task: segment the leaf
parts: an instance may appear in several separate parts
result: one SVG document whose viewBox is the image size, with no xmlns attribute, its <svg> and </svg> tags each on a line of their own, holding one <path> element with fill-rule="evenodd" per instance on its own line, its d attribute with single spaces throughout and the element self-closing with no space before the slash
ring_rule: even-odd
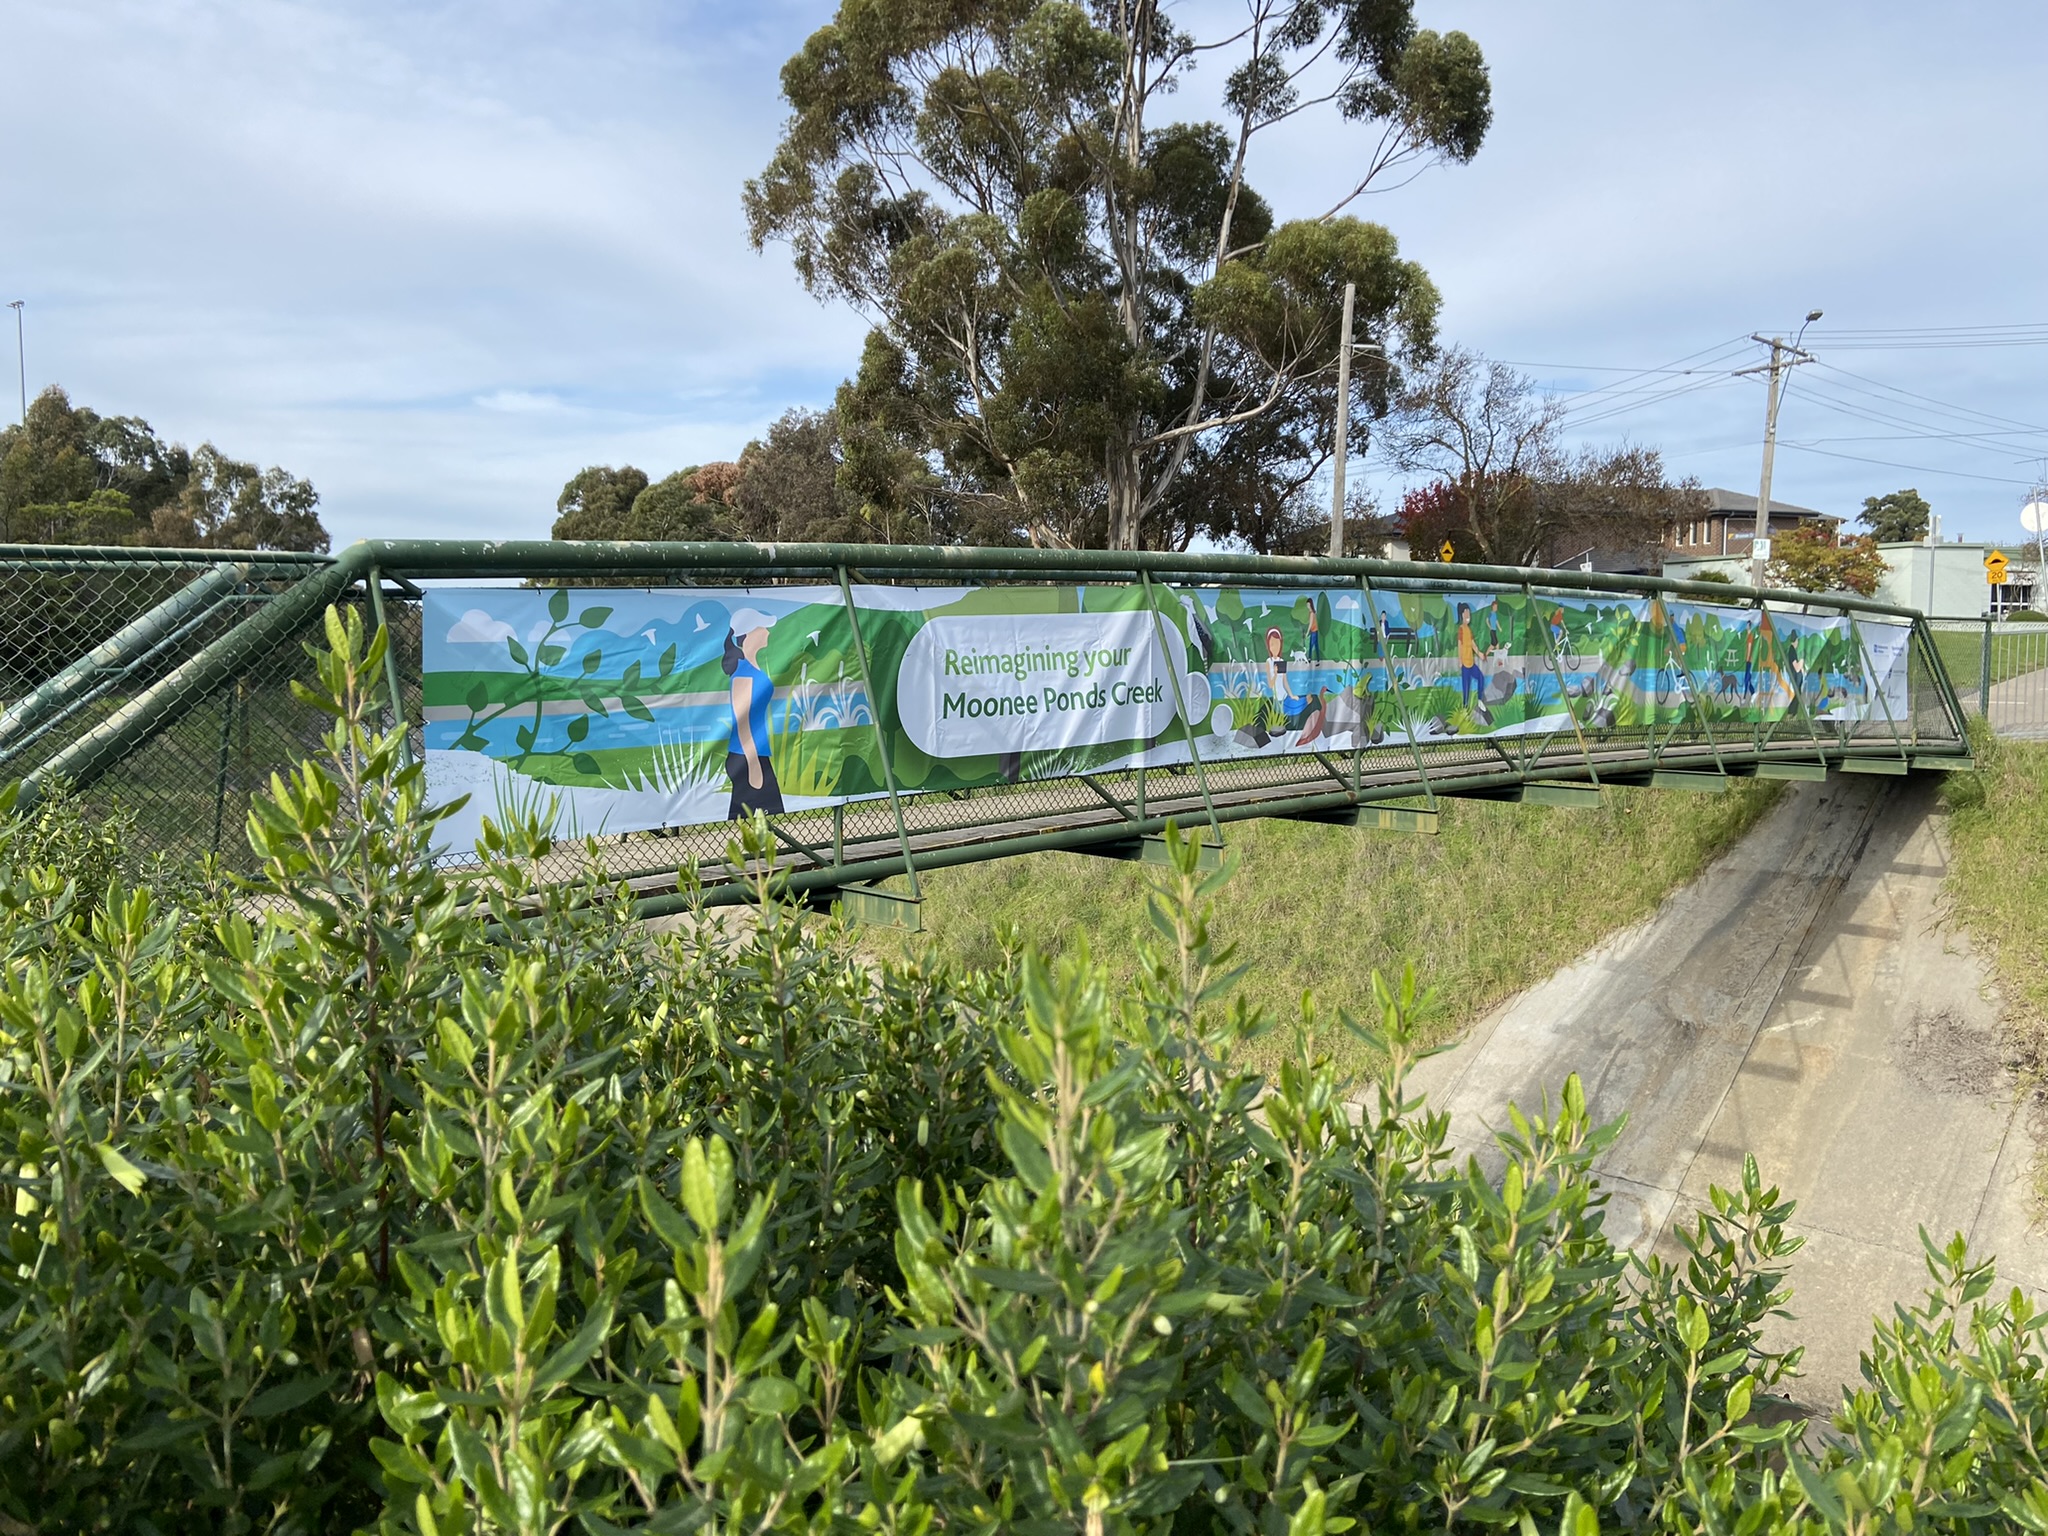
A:
<svg viewBox="0 0 2048 1536">
<path fill-rule="evenodd" d="M 621 704 L 630 716 L 646 723 L 654 723 L 654 716 L 647 706 L 637 697 L 621 695 Z"/>
<path fill-rule="evenodd" d="M 684 1207 L 699 1231 L 708 1236 L 716 1234 L 719 1200 L 705 1152 L 704 1141 L 693 1137 L 685 1145 L 682 1161 L 681 1180 L 681 1194 Z"/>
<path fill-rule="evenodd" d="M 580 743 L 587 737 L 590 727 L 590 721 L 588 715 L 580 715 L 571 720 L 567 728 L 567 736 L 569 741 L 573 743 Z"/>
<path fill-rule="evenodd" d="M 602 650 L 592 649 L 583 656 L 581 666 L 583 675 L 587 677 L 598 670 L 602 663 L 603 657 Z"/>
<path fill-rule="evenodd" d="M 695 1234 L 686 1223 L 682 1214 L 671 1205 L 648 1178 L 641 1176 L 638 1180 L 638 1190 L 643 1211 L 649 1224 L 661 1240 L 674 1251 L 688 1252 L 697 1246 Z"/>
<path fill-rule="evenodd" d="M 466 696 L 466 704 L 471 713 L 479 713 L 489 706 L 490 699 L 488 685 L 480 679 L 470 687 Z"/>
<path fill-rule="evenodd" d="M 531 657 L 523 644 L 515 637 L 507 637 L 508 650 L 512 660 L 521 667 L 528 667 L 531 663 Z"/>
<path fill-rule="evenodd" d="M 796 1411 L 804 1400 L 795 1385 L 784 1377 L 776 1375 L 759 1377 L 747 1388 L 746 1399 L 749 1410 L 759 1415 L 786 1416 Z"/>
<path fill-rule="evenodd" d="M 522 726 L 515 731 L 515 740 L 523 751 L 531 752 L 534 748 L 535 736 L 532 727 Z"/>
<path fill-rule="evenodd" d="M 567 656 L 567 648 L 557 643 L 540 646 L 538 653 L 539 662 L 542 667 L 552 667 L 560 664 Z"/>
<path fill-rule="evenodd" d="M 250 1402 L 247 1411 L 249 1417 L 260 1419 L 291 1411 L 315 1399 L 327 1391 L 335 1379 L 333 1372 L 305 1376 L 281 1383 L 260 1393 Z"/>
<path fill-rule="evenodd" d="M 550 597 L 548 604 L 548 611 L 551 619 L 559 623 L 567 618 L 570 605 L 570 597 L 567 589 L 557 589 Z"/>
<path fill-rule="evenodd" d="M 95 1150 L 106 1172 L 130 1195 L 139 1194 L 147 1178 L 140 1169 L 110 1143 L 103 1142 L 95 1145 Z"/>
<path fill-rule="evenodd" d="M 575 771 L 595 777 L 602 777 L 602 770 L 596 759 L 588 753 L 577 753 L 572 756 L 571 764 Z"/>
<path fill-rule="evenodd" d="M 550 1357 L 536 1375 L 536 1389 L 547 1389 L 564 1382 L 602 1348 L 611 1329 L 613 1310 L 611 1298 L 605 1295 L 591 1311 L 576 1334 Z"/>
<path fill-rule="evenodd" d="M 901 1419 L 873 1441 L 871 1448 L 873 1456 L 883 1466 L 891 1465 L 908 1451 L 922 1447 L 925 1441 L 924 1427 L 921 1420 L 913 1415 Z"/>
<path fill-rule="evenodd" d="M 595 606 L 584 609 L 579 617 L 580 624 L 587 629 L 599 629 L 606 623 L 614 611 L 611 606 Z"/>
</svg>

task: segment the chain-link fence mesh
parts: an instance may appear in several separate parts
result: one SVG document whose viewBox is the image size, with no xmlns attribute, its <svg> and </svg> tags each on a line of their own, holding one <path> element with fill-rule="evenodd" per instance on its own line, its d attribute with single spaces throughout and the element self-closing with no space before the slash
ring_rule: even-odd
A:
<svg viewBox="0 0 2048 1536">
<path fill-rule="evenodd" d="M 474 586 L 474 580 L 388 568 L 345 572 L 324 557 L 0 548 L 0 779 L 51 778 L 80 763 L 90 799 L 119 799 L 133 813 L 145 855 L 217 856 L 231 869 L 249 865 L 244 825 L 252 795 L 316 747 L 326 721 L 292 697 L 290 683 L 308 674 L 307 645 L 320 643 L 320 613 L 329 597 L 389 627 L 398 698 L 414 753 L 423 753 L 423 594 L 437 582 Z M 1659 769 L 1751 771 L 1759 760 L 1818 760 L 1833 752 L 1955 748 L 1960 732 L 1943 669 L 1966 707 L 1975 707 L 1985 639 L 1982 628 L 1917 630 L 1908 655 L 1908 705 L 1895 711 L 1874 695 L 1863 712 L 1837 708 L 1828 681 L 1781 664 L 1797 707 L 1765 725 L 1717 721 L 1701 704 L 1734 707 L 1755 696 L 1756 678 L 1689 666 L 1623 670 L 1604 687 L 1632 688 L 1658 707 L 1650 724 L 1626 725 L 1600 699 L 1578 698 L 1568 718 L 1522 736 L 1467 736 L 1411 704 L 1406 688 L 1427 685 L 1427 663 L 1390 655 L 1397 703 L 1414 734 L 1360 735 L 1328 750 L 1242 757 L 1020 782 L 986 790 L 890 794 L 770 818 L 783 862 L 798 871 L 894 861 L 906 841 L 917 858 L 1033 836 L 1132 829 L 1170 815 L 1186 825 L 1319 797 L 1377 800 L 1553 776 L 1638 782 Z M 672 887 L 679 867 L 695 863 L 709 880 L 727 876 L 732 827 L 716 823 L 619 834 L 559 845 L 548 872 L 564 879 L 580 872 L 592 846 L 609 872 L 651 893 Z M 1994 719 L 2006 698 L 2048 682 L 2048 626 L 2003 625 L 1992 636 Z M 610 572 L 553 568 L 541 557 L 526 576 L 530 585 L 649 585 L 646 565 Z M 234 643 L 267 608 L 324 580 L 319 602 L 287 605 L 290 621 L 254 649 Z M 81 748 L 114 731 L 121 750 L 94 756 Z M 2039 719 L 2048 733 L 2048 688 L 2039 689 Z"/>
<path fill-rule="evenodd" d="M 1983 618 L 1934 619 L 1927 621 L 1929 640 L 1953 684 L 1964 711 L 1982 715 L 1998 735 L 2019 739 L 2048 739 L 2048 623 L 2009 618 L 2002 620 Z"/>
<path fill-rule="evenodd" d="M 244 826 L 249 800 L 276 769 L 304 757 L 319 741 L 321 718 L 291 697 L 290 682 L 307 674 L 303 643 L 316 638 L 318 623 L 257 655 L 213 686 L 177 694 L 179 670 L 326 562 L 322 557 L 180 552 L 35 550 L 0 555 L 0 781 L 36 777 L 54 786 L 68 782 L 67 767 L 80 743 L 116 726 L 140 699 L 172 692 L 166 723 L 79 787 L 94 801 L 118 800 L 132 813 L 139 856 L 197 857 L 216 853 L 232 869 L 249 863 Z"/>
</svg>

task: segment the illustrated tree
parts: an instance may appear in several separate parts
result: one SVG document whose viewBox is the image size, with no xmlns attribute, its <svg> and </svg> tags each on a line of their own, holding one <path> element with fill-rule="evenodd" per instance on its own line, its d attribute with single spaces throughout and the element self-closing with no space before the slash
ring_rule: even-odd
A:
<svg viewBox="0 0 2048 1536">
<path fill-rule="evenodd" d="M 1341 290 L 1357 284 L 1357 338 L 1378 345 L 1357 370 L 1360 429 L 1385 408 L 1399 360 L 1432 346 L 1438 295 L 1419 266 L 1400 257 L 1392 233 L 1343 212 L 1393 168 L 1473 158 L 1490 121 L 1489 75 L 1471 38 L 1416 28 L 1410 0 L 1254 0 L 1245 19 L 1197 36 L 1156 4 L 1017 0 L 931 9 L 845 0 L 784 69 L 781 84 L 793 112 L 772 162 L 744 193 L 753 243 L 787 242 L 801 278 L 818 297 L 852 303 L 875 327 L 841 411 L 849 434 L 877 429 L 939 469 L 965 500 L 1001 502 L 1009 528 L 1033 540 L 1138 548 L 1200 515 L 1180 494 L 1192 468 L 1309 452 L 1332 408 Z M 1253 146 L 1295 119 L 1378 129 L 1373 147 L 1348 161 L 1318 216 L 1281 222 L 1246 177 Z M 1227 63 L 1223 123 L 1161 121 L 1163 104 L 1198 64 Z M 1246 428 L 1291 414 L 1300 430 L 1262 436 Z"/>
<path fill-rule="evenodd" d="M 671 643 L 658 659 L 656 679 L 645 679 L 640 661 L 630 663 L 619 678 L 598 677 L 605 656 L 599 646 L 585 649 L 575 675 L 554 672 L 569 656 L 576 630 L 600 630 L 614 611 L 610 606 L 586 606 L 572 620 L 570 592 L 556 589 L 548 600 L 548 627 L 524 641 L 515 635 L 506 637 L 507 655 L 519 672 L 503 674 L 507 685 L 495 688 L 482 678 L 472 684 L 466 698 L 467 719 L 454 747 L 459 750 L 486 752 L 490 744 L 480 728 L 508 716 L 531 716 L 513 732 L 520 754 L 510 762 L 523 770 L 535 755 L 567 755 L 576 773 L 600 775 L 598 761 L 581 748 L 589 733 L 591 716 L 607 717 L 613 704 L 634 719 L 651 724 L 655 718 L 641 696 L 650 682 L 668 678 L 675 666 L 678 648 Z M 565 729 L 566 748 L 542 754 L 539 746 L 547 703 L 563 699 L 582 703 L 586 712 L 573 716 Z"/>
<path fill-rule="evenodd" d="M 1809 523 L 1773 537 L 1771 557 L 1766 568 L 1766 581 L 1775 586 L 1815 592 L 1848 591 L 1865 597 L 1873 595 L 1889 568 L 1872 534 L 1840 540 L 1825 524 Z"/>
<path fill-rule="evenodd" d="M 1857 520 L 1868 529 L 1871 538 L 1880 543 L 1920 541 L 1926 537 L 1931 523 L 1931 507 L 1915 488 L 1907 488 L 1881 496 L 1866 498 Z"/>
</svg>

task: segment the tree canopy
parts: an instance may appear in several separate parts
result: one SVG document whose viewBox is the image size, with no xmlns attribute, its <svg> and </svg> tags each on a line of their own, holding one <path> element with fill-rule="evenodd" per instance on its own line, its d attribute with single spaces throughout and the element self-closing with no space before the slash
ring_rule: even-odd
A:
<svg viewBox="0 0 2048 1536">
<path fill-rule="evenodd" d="M 1926 537 L 1931 523 L 1931 507 L 1915 488 L 1907 488 L 1881 496 L 1865 498 L 1858 520 L 1869 530 L 1871 538 L 1880 543 L 1920 541 Z"/>
<path fill-rule="evenodd" d="M 1695 482 L 1670 483 L 1657 451 L 1633 445 L 1572 450 L 1563 444 L 1563 408 L 1512 368 L 1457 347 L 1442 352 L 1401 397 L 1389 438 L 1389 457 L 1402 469 L 1432 477 L 1403 501 L 1400 524 L 1415 551 L 1431 556 L 1448 540 L 1458 559 L 1511 565 L 1552 564 L 1589 547 L 1622 558 L 1648 559 L 1670 524 L 1701 504 Z"/>
<path fill-rule="evenodd" d="M 63 389 L 52 386 L 31 402 L 25 422 L 0 430 L 0 541 L 66 544 L 139 544 L 199 548 L 325 551 L 331 541 L 317 514 L 318 494 L 310 483 L 274 465 L 267 470 L 233 459 L 207 441 L 194 451 L 164 440 L 140 417 L 103 417 L 86 407 L 73 406 Z"/>
<path fill-rule="evenodd" d="M 1877 537 L 1868 534 L 1840 540 L 1828 525 L 1809 522 L 1771 539 L 1771 556 L 1766 567 L 1766 581 L 1775 586 L 1818 592 L 1846 591 L 1865 597 L 1874 594 L 1889 568 L 1877 546 Z"/>
<path fill-rule="evenodd" d="M 1376 347 L 1356 373 L 1354 443 L 1386 407 L 1401 358 L 1425 355 L 1434 342 L 1437 291 L 1385 228 L 1343 212 L 1393 166 L 1472 159 L 1490 122 L 1490 79 L 1477 45 L 1462 33 L 1418 29 L 1409 0 L 1253 4 L 1248 18 L 1211 36 L 1186 31 L 1153 0 L 1127 5 L 1029 0 L 922 9 L 880 0 L 848 0 L 785 66 L 781 84 L 793 112 L 772 162 L 744 193 L 753 242 L 787 242 L 801 278 L 818 297 L 851 302 L 875 327 L 839 411 L 848 437 L 925 460 L 960 505 L 1034 540 L 1133 546 L 1246 535 L 1237 517 L 1261 500 L 1217 497 L 1216 485 L 1257 475 L 1301 478 L 1327 455 L 1342 288 L 1357 284 L 1357 336 Z M 1379 129 L 1375 147 L 1341 167 L 1319 216 L 1283 222 L 1247 180 L 1247 163 L 1260 134 L 1310 113 L 1333 130 L 1345 119 Z M 1162 121 L 1164 103 L 1200 62 L 1226 68 L 1225 123 Z"/>
</svg>

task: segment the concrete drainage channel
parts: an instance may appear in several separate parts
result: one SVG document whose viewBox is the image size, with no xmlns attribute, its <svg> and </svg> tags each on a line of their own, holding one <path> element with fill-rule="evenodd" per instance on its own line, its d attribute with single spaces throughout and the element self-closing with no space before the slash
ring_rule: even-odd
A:
<svg viewBox="0 0 2048 1536">
<path fill-rule="evenodd" d="M 1415 1085 L 1452 1116 L 1453 1142 L 1498 1173 L 1491 1128 L 1506 1125 L 1508 1103 L 1535 1106 L 1577 1070 L 1599 1119 L 1628 1115 L 1628 1126 L 1598 1164 L 1616 1241 L 1676 1253 L 1671 1233 L 1706 1202 L 1710 1186 L 1737 1187 L 1745 1152 L 1799 1207 L 1791 1225 L 1807 1242 L 1792 1264 L 1793 1320 L 1772 1326 L 1807 1346 L 1800 1394 L 1810 1409 L 1831 1409 L 1839 1386 L 1857 1381 L 1873 1318 L 1920 1298 L 1926 1277 L 1919 1228 L 1940 1241 L 1962 1230 L 1976 1257 L 1996 1256 L 2000 1280 L 2048 1297 L 2048 1231 L 2035 1228 L 2030 1182 L 2035 1146 L 2015 1082 L 2001 1060 L 1998 997 L 1986 967 L 1941 914 L 1940 889 L 1948 868 L 1933 782 L 1842 778 L 1799 786 L 1736 848 L 1648 919 L 1492 1013 L 1455 1049 L 1421 1064 Z"/>
</svg>

